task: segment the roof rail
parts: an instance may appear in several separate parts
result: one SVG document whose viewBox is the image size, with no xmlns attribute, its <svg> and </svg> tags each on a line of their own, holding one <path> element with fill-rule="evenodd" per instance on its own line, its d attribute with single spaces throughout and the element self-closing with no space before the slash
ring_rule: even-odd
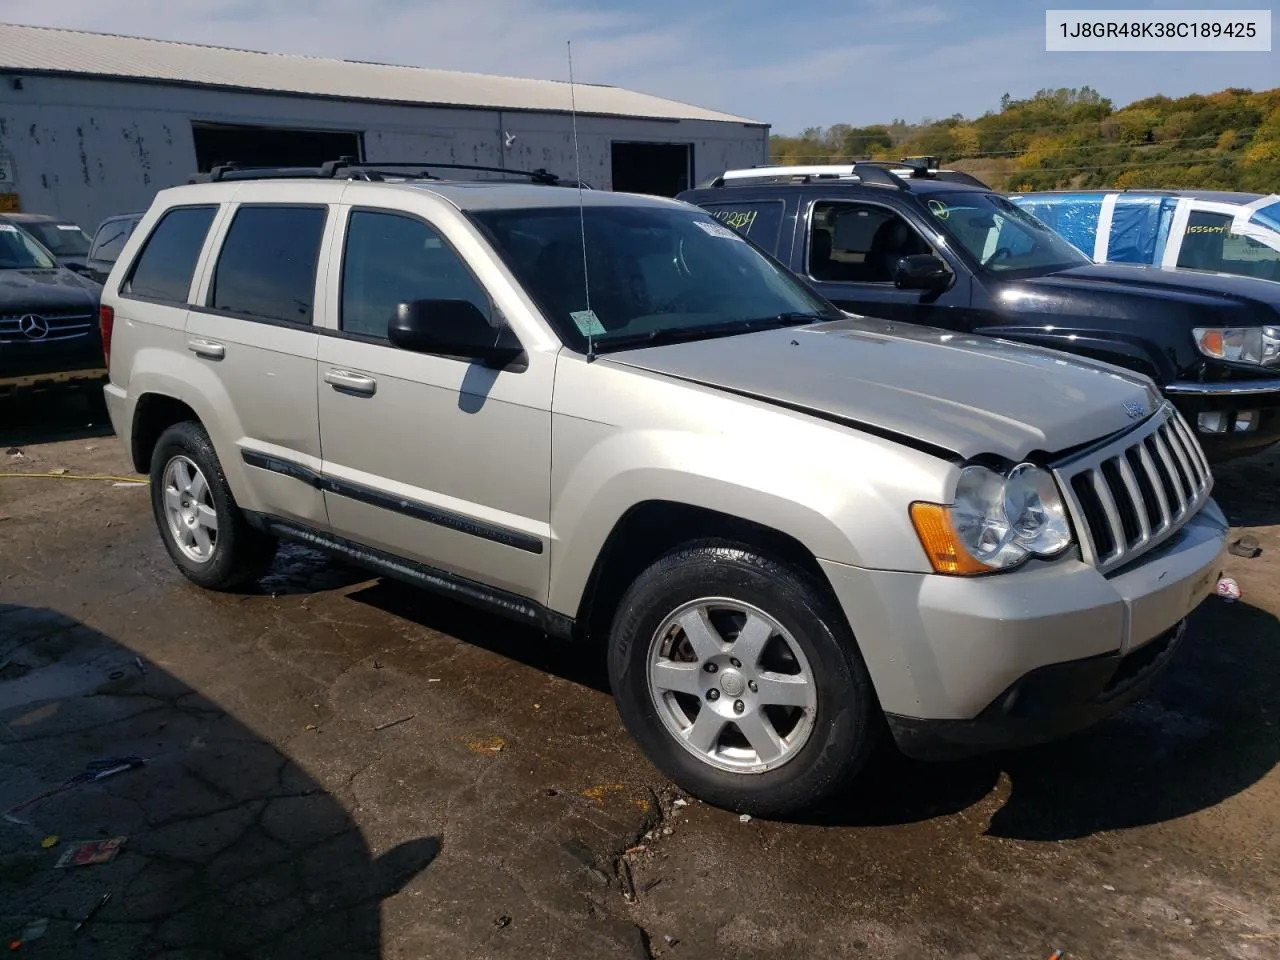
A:
<svg viewBox="0 0 1280 960">
<path fill-rule="evenodd" d="M 359 179 L 378 182 L 383 179 L 382 172 L 403 172 L 408 178 L 438 180 L 431 170 L 463 170 L 504 174 L 527 177 L 537 184 L 578 186 L 577 181 L 566 181 L 542 168 L 531 171 L 490 166 L 422 161 L 357 161 L 354 157 L 344 156 L 323 163 L 317 167 L 303 166 L 244 166 L 236 162 L 228 162 L 216 165 L 207 173 L 198 173 L 189 178 L 189 183 L 219 182 L 237 180 L 278 179 L 292 178 L 313 179 Z"/>
<path fill-rule="evenodd" d="M 785 182 L 806 183 L 829 180 L 849 180 L 901 189 L 908 189 L 903 179 L 881 165 L 861 161 L 852 164 L 796 165 L 761 166 L 743 169 L 727 170 L 706 182 L 703 186 L 715 188 L 741 184 L 746 181 L 761 182 Z"/>
</svg>

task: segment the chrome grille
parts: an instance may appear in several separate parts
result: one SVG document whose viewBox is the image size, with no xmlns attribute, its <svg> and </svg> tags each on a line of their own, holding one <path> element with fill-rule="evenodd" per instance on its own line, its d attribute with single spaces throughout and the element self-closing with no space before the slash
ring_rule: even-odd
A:
<svg viewBox="0 0 1280 960">
<path fill-rule="evenodd" d="M 1053 467 L 1063 490 L 1085 560 L 1104 572 L 1118 568 L 1168 538 L 1189 520 L 1209 498 L 1213 482 L 1207 459 L 1193 434 L 1176 410 L 1168 403 L 1138 428 L 1103 446 Z"/>
<path fill-rule="evenodd" d="M 65 312 L 44 312 L 36 310 L 0 315 L 0 342 L 32 343 L 37 342 L 54 342 L 85 336 L 97 322 L 97 315 L 87 311 Z M 42 338 L 33 339 L 26 336 L 20 329 L 22 317 L 32 315 L 42 318 L 48 326 L 48 334 Z"/>
</svg>

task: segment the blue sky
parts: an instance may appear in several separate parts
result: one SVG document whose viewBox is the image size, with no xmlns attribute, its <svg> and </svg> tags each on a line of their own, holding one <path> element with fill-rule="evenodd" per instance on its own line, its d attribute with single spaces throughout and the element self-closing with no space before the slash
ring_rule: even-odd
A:
<svg viewBox="0 0 1280 960">
<path fill-rule="evenodd" d="M 1007 0 L 732 0 L 648 0 L 642 5 L 610 0 L 83 0 L 3 0 L 0 16 L 4 21 L 120 33 L 275 51 L 554 79 L 566 78 L 565 41 L 572 39 L 577 80 L 619 85 L 773 123 L 775 132 L 792 133 L 809 126 L 979 114 L 998 105 L 1002 93 L 1023 97 L 1042 87 L 1091 85 L 1120 105 L 1158 92 L 1173 96 L 1234 86 L 1261 89 L 1280 84 L 1279 52 L 1227 54 L 1105 54 L 1044 52 L 1045 6 L 1081 9 L 1156 8 L 1149 0 L 1109 4 L 1079 0 L 1037 4 Z M 1158 7 L 1267 8 L 1258 0 L 1221 4 L 1200 0 L 1196 4 L 1161 2 Z"/>
</svg>

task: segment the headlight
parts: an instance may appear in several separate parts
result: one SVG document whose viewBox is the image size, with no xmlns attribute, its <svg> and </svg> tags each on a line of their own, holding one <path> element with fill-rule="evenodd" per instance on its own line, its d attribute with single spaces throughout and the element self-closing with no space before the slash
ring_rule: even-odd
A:
<svg viewBox="0 0 1280 960">
<path fill-rule="evenodd" d="M 952 505 L 917 502 L 911 505 L 911 518 L 935 572 L 957 575 L 973 575 L 1014 567 L 1032 556 L 1048 558 L 1061 553 L 1071 542 L 1070 526 L 1061 496 L 1051 473 L 1025 462 L 1003 475 L 982 466 L 966 466 L 960 473 Z"/>
<path fill-rule="evenodd" d="M 1198 349 L 1204 356 L 1236 362 L 1268 365 L 1280 358 L 1280 328 L 1272 326 L 1262 327 L 1230 328 L 1194 328 L 1193 333 Z"/>
</svg>

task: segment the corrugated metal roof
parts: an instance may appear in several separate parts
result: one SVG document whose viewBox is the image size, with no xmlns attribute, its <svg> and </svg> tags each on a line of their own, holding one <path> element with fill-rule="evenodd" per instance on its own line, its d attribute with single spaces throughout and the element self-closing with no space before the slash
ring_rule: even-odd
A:
<svg viewBox="0 0 1280 960">
<path fill-rule="evenodd" d="M 177 42 L 31 26 L 0 24 L 0 69 L 166 82 L 395 103 L 568 112 L 571 104 L 568 83 L 252 51 Z M 660 119 L 691 119 L 755 124 L 759 122 L 621 88 L 578 83 L 574 89 L 578 113 Z"/>
</svg>

